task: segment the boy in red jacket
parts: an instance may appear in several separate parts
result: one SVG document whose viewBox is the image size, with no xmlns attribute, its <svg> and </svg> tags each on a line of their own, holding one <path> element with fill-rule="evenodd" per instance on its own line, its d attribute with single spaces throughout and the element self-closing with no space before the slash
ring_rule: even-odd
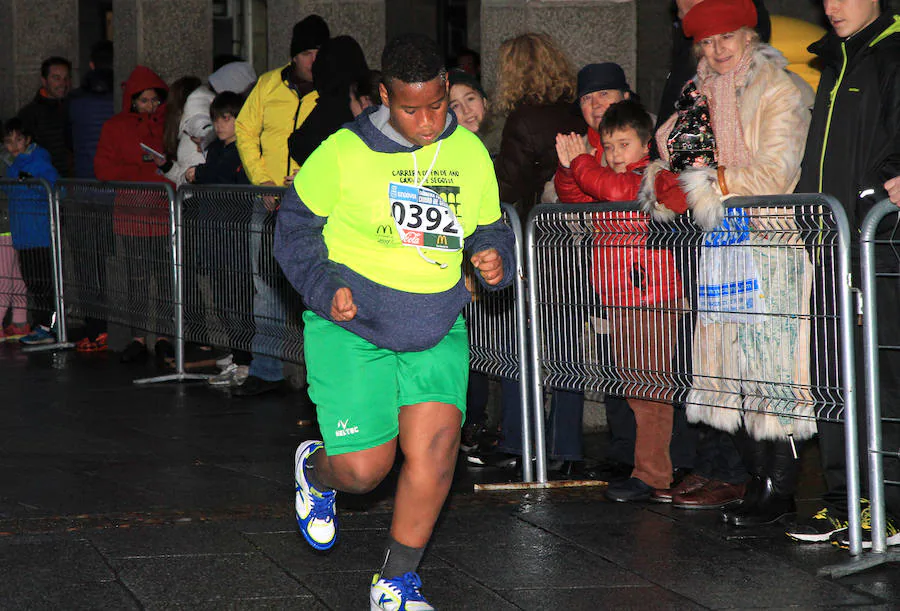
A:
<svg viewBox="0 0 900 611">
<path fill-rule="evenodd" d="M 611 353 L 636 423 L 634 466 L 630 479 L 610 484 L 605 495 L 611 500 L 622 502 L 648 500 L 655 489 L 667 489 L 671 483 L 672 465 L 669 450 L 673 420 L 672 398 L 674 386 L 672 375 L 673 338 L 677 337 L 677 326 L 681 310 L 682 286 L 671 251 L 647 247 L 648 217 L 638 212 L 610 212 L 600 215 L 596 222 L 597 236 L 591 280 L 609 321 Z M 556 139 L 560 165 L 554 180 L 557 193 L 562 202 L 631 201 L 636 198 L 645 168 L 649 162 L 648 149 L 653 127 L 652 119 L 640 104 L 629 99 L 608 106 L 598 127 L 602 150 L 587 152 L 580 136 L 560 134 Z"/>
</svg>

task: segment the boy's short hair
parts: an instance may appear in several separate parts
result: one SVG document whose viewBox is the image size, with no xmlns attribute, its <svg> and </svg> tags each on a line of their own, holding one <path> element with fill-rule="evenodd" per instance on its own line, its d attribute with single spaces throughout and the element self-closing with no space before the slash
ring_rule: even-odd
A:
<svg viewBox="0 0 900 611">
<path fill-rule="evenodd" d="M 49 75 L 51 66 L 62 65 L 66 66 L 70 74 L 72 70 L 72 65 L 70 61 L 65 58 L 58 56 L 51 56 L 43 61 L 41 65 L 41 74 L 42 78 L 47 78 Z"/>
<path fill-rule="evenodd" d="M 609 106 L 604 115 L 598 129 L 601 136 L 609 134 L 622 129 L 634 129 L 642 143 L 645 144 L 649 142 L 653 133 L 653 121 L 646 109 L 637 101 L 629 99 L 618 102 Z"/>
<path fill-rule="evenodd" d="M 216 95 L 210 106 L 210 116 L 213 121 L 226 115 L 230 115 L 236 119 L 244 103 L 244 99 L 242 95 L 235 92 L 226 91 Z"/>
<path fill-rule="evenodd" d="M 19 117 L 14 117 L 7 120 L 3 125 L 3 138 L 5 138 L 9 135 L 15 132 L 21 134 L 24 138 L 33 139 L 33 135 L 23 122 Z"/>
<path fill-rule="evenodd" d="M 425 35 L 409 33 L 397 36 L 388 43 L 384 49 L 382 56 L 382 81 L 390 95 L 392 80 L 399 80 L 405 83 L 424 83 L 440 77 L 445 84 L 448 76 L 442 55 L 436 43 Z"/>
</svg>

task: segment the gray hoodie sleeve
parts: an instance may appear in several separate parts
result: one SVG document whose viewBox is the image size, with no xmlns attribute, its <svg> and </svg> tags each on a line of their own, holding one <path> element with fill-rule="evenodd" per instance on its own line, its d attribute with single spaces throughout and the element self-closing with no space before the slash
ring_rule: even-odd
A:
<svg viewBox="0 0 900 611">
<path fill-rule="evenodd" d="M 327 221 L 326 217 L 317 216 L 302 202 L 293 186 L 287 189 L 278 212 L 275 231 L 274 254 L 287 278 L 302 297 L 307 307 L 327 320 L 331 320 L 331 305 L 335 292 L 340 288 L 348 286 L 341 276 L 337 265 L 329 259 L 322 231 Z"/>
</svg>

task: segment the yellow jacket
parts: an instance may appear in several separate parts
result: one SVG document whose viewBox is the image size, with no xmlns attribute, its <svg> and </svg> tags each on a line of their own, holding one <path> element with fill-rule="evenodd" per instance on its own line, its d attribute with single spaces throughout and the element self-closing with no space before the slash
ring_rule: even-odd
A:
<svg viewBox="0 0 900 611">
<path fill-rule="evenodd" d="M 319 94 L 314 91 L 300 100 L 296 91 L 287 79 L 292 64 L 286 66 L 270 71 L 262 75 L 250 93 L 235 123 L 236 142 L 245 172 L 252 183 L 256 185 L 271 181 L 280 186 L 284 184 L 285 178 L 292 175 L 299 167 L 290 157 L 288 149 L 288 138 L 303 122 L 315 106 Z"/>
</svg>

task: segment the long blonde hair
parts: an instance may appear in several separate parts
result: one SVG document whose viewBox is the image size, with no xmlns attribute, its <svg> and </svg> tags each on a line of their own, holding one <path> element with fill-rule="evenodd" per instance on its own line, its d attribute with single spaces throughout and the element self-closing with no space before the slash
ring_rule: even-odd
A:
<svg viewBox="0 0 900 611">
<path fill-rule="evenodd" d="M 498 65 L 499 79 L 495 102 L 496 110 L 505 114 L 515 109 L 519 104 L 528 103 L 541 105 L 574 100 L 576 88 L 576 77 L 573 64 L 550 36 L 542 33 L 526 33 L 503 42 L 499 50 Z"/>
</svg>

